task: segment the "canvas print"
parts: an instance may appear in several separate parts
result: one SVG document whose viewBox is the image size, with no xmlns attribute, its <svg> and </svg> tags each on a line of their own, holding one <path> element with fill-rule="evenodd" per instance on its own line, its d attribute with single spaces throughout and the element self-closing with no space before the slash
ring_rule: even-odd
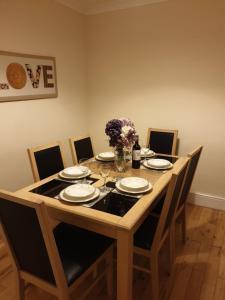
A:
<svg viewBox="0 0 225 300">
<path fill-rule="evenodd" d="M 57 91 L 56 68 L 55 59 L 54 57 L 40 56 L 26 54 L 22 54 L 0 51 L 0 101 L 26 100 L 30 99 L 51 98 L 57 97 Z"/>
</svg>

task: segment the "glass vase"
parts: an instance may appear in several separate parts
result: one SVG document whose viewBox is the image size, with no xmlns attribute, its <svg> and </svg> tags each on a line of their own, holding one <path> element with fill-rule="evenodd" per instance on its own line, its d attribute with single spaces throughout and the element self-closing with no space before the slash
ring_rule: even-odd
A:
<svg viewBox="0 0 225 300">
<path fill-rule="evenodd" d="M 127 163 L 129 161 L 132 160 L 132 148 L 131 147 L 127 147 L 127 149 L 126 147 L 124 151 L 125 155 L 125 159 Z"/>
<path fill-rule="evenodd" d="M 120 172 L 124 172 L 125 170 L 126 164 L 125 153 L 123 147 L 116 147 L 114 151 L 115 153 L 115 166 L 117 171 Z"/>
</svg>

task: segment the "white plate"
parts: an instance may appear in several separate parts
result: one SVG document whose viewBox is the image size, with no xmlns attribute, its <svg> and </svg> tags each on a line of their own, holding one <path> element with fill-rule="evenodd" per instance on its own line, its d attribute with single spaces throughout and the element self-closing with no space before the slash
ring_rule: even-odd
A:
<svg viewBox="0 0 225 300">
<path fill-rule="evenodd" d="M 95 187 L 92 186 L 92 185 L 84 183 L 79 183 L 72 185 L 68 187 L 64 190 L 64 196 L 68 199 L 72 200 L 77 199 L 85 199 L 89 198 L 93 196 L 95 192 Z"/>
<path fill-rule="evenodd" d="M 141 150 L 141 157 L 151 157 L 155 156 L 155 152 L 149 149 L 148 148 L 148 152 L 144 153 L 142 149 Z"/>
<path fill-rule="evenodd" d="M 72 203 L 83 203 L 88 202 L 97 198 L 100 194 L 100 191 L 97 187 L 96 190 L 93 196 L 89 198 L 85 199 L 75 199 L 73 200 L 67 199 L 65 195 L 64 194 L 64 190 L 61 191 L 59 195 L 59 198 L 62 200 Z"/>
<path fill-rule="evenodd" d="M 115 160 L 115 157 L 109 160 L 110 159 L 105 160 L 107 159 L 102 159 L 101 156 L 100 158 L 98 154 L 95 158 L 97 159 L 95 160 L 106 162 L 111 162 Z"/>
<path fill-rule="evenodd" d="M 143 191 L 130 191 L 130 190 L 128 191 L 127 189 L 123 189 L 120 185 L 120 181 L 117 181 L 115 187 L 116 185 L 116 188 L 120 191 L 132 194 L 140 194 L 145 193 L 151 190 L 152 188 L 152 186 L 150 182 L 147 188 L 142 190 Z"/>
<path fill-rule="evenodd" d="M 81 179 L 86 177 L 90 175 L 91 174 L 91 170 L 87 171 L 89 172 L 83 174 L 83 175 L 77 177 L 76 175 L 76 177 L 66 176 L 62 173 L 64 171 L 59 172 L 59 177 L 66 179 L 74 179 L 72 180 L 77 179 Z"/>
<path fill-rule="evenodd" d="M 171 162 L 168 166 L 164 167 L 154 167 L 149 165 L 148 162 L 149 161 L 144 161 L 143 164 L 146 168 L 157 170 L 165 170 L 170 169 L 174 166 L 173 165 Z"/>
<path fill-rule="evenodd" d="M 66 169 L 62 170 L 62 175 L 64 176 L 73 178 L 82 176 L 87 174 L 89 170 L 87 167 L 83 166 L 71 166 L 73 167 L 64 168 Z"/>
<path fill-rule="evenodd" d="M 100 153 L 99 152 L 98 157 L 103 160 L 108 160 L 106 161 L 110 160 L 114 160 L 115 158 L 115 154 L 112 152 L 102 152 L 104 153 Z"/>
<path fill-rule="evenodd" d="M 149 183 L 146 179 L 138 177 L 127 177 L 120 180 L 120 187 L 128 191 L 141 191 L 149 187 Z"/>
<path fill-rule="evenodd" d="M 164 159 L 149 159 L 148 162 L 147 162 L 149 166 L 158 168 L 167 167 L 171 164 L 170 163 L 168 160 Z"/>
</svg>

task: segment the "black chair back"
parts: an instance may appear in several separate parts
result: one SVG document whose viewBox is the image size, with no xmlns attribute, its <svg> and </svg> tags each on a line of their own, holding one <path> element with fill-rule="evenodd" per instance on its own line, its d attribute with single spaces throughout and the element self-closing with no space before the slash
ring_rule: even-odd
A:
<svg viewBox="0 0 225 300">
<path fill-rule="evenodd" d="M 36 210 L 35 208 L 31 207 L 0 197 L 0 218 L 4 233 L 12 250 L 18 266 L 20 270 L 27 272 L 48 282 L 55 285 L 55 280 L 45 243 L 42 233 Z"/>
<path fill-rule="evenodd" d="M 44 149 L 34 152 L 34 155 L 40 179 L 43 179 L 52 175 L 64 169 L 64 166 L 61 151 L 59 145 L 56 145 L 56 146 Z"/>
<path fill-rule="evenodd" d="M 174 145 L 174 139 L 178 138 L 176 137 L 174 132 L 160 131 L 158 131 L 150 130 L 149 137 L 149 143 L 148 147 L 152 150 L 157 153 L 168 154 L 168 155 L 175 154 Z"/>
<path fill-rule="evenodd" d="M 179 206 L 180 207 L 184 204 L 188 196 L 193 180 L 195 172 L 196 171 L 199 160 L 202 150 L 202 148 L 204 147 L 200 146 L 190 154 L 188 156 L 190 159 L 189 163 L 186 177 L 181 195 L 180 199 Z"/>
<path fill-rule="evenodd" d="M 157 132 L 153 132 L 155 131 L 151 132 L 150 142 L 150 146 L 149 144 L 150 149 L 157 153 L 170 154 L 172 153 L 173 135 L 173 133 Z"/>
<path fill-rule="evenodd" d="M 83 158 L 91 159 L 94 155 L 91 140 L 90 136 L 82 139 L 74 141 L 74 146 L 76 153 L 77 158 L 77 162 L 78 162 Z"/>
</svg>

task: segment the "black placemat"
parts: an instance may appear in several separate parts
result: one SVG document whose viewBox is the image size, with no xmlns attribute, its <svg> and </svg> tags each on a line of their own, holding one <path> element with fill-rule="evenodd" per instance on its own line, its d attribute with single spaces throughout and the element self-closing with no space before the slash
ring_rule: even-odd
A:
<svg viewBox="0 0 225 300">
<path fill-rule="evenodd" d="M 93 206 L 92 205 L 92 209 L 94 209 L 109 213 L 115 215 L 123 217 L 131 208 L 139 199 L 139 198 L 128 195 L 123 195 L 119 193 L 115 193 L 113 191 L 109 193 L 102 199 Z"/>
<path fill-rule="evenodd" d="M 56 196 L 64 189 L 71 185 L 75 184 L 67 181 L 64 181 L 60 179 L 54 179 L 38 187 L 31 190 L 30 192 L 46 196 L 54 198 Z M 91 177 L 87 177 L 87 180 L 91 180 L 92 181 L 91 185 L 92 184 L 100 179 L 93 178 Z"/>
</svg>

